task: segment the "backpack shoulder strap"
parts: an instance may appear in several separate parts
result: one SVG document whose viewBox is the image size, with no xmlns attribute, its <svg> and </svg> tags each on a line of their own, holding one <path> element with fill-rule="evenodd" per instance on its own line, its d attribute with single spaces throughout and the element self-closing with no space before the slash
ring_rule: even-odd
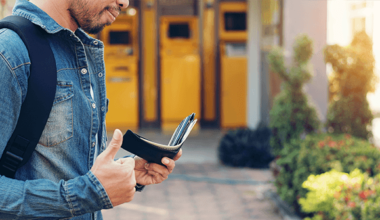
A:
<svg viewBox="0 0 380 220">
<path fill-rule="evenodd" d="M 52 108 L 56 90 L 57 78 L 56 64 L 52 50 L 47 39 L 48 33 L 27 19 L 19 16 L 10 16 L 0 20 L 0 28 L 7 28 L 12 30 L 18 34 L 24 43 L 28 51 L 31 62 L 30 69 L 30 75 L 28 81 L 28 90 L 24 101 L 21 107 L 20 115 L 15 129 L 11 137 L 8 142 L 6 147 L 0 160 L 0 175 L 4 175 L 8 177 L 13 178 L 18 168 L 25 164 L 31 156 L 41 136 Z"/>
</svg>

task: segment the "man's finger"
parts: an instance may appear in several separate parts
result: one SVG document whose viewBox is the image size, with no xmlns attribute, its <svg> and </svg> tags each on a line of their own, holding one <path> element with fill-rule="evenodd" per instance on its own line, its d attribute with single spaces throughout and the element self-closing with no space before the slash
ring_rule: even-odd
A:
<svg viewBox="0 0 380 220">
<path fill-rule="evenodd" d="M 125 162 L 129 157 L 124 157 L 126 158 L 119 158 L 119 159 L 114 162 L 116 162 L 120 164 L 124 164 Z"/>
<path fill-rule="evenodd" d="M 157 184 L 162 182 L 168 178 L 168 175 L 164 175 L 160 173 L 153 171 L 148 171 L 148 175 L 152 177 L 151 182 L 152 180 L 152 184 Z"/>
<path fill-rule="evenodd" d="M 174 160 L 164 157 L 161 162 L 166 166 L 167 170 L 171 173 L 175 166 L 175 164 Z"/>
<path fill-rule="evenodd" d="M 152 172 L 153 172 L 162 176 L 162 177 L 166 177 L 172 172 L 169 170 L 170 169 L 161 165 L 152 163 L 153 164 L 150 164 L 148 169 L 147 169 L 149 173 Z"/>
<path fill-rule="evenodd" d="M 120 148 L 123 140 L 122 137 L 122 132 L 118 129 L 117 128 L 114 132 L 112 139 L 110 143 L 106 149 L 103 153 L 108 157 L 111 159 L 114 159 L 116 154 Z"/>
<path fill-rule="evenodd" d="M 175 161 L 173 160 L 169 160 L 169 164 L 166 165 L 167 168 L 170 174 L 172 172 L 175 166 Z"/>
<path fill-rule="evenodd" d="M 180 150 L 177 154 L 173 159 L 175 161 L 177 161 L 182 155 L 182 149 L 180 149 Z"/>
<path fill-rule="evenodd" d="M 122 158 L 122 165 L 125 166 L 131 167 L 133 170 L 135 167 L 135 162 L 134 158 L 130 157 L 126 157 L 128 158 Z"/>
</svg>

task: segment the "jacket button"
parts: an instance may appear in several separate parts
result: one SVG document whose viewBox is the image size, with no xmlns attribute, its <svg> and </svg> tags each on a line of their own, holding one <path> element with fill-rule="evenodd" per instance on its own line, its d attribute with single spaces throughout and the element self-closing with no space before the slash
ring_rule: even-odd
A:
<svg viewBox="0 0 380 220">
<path fill-rule="evenodd" d="M 98 45 L 98 41 L 94 41 L 94 43 L 93 41 L 94 45 Z"/>
<path fill-rule="evenodd" d="M 98 76 L 101 77 L 104 75 L 101 73 L 99 73 Z"/>
<path fill-rule="evenodd" d="M 96 107 L 96 104 L 94 103 L 93 102 L 92 106 L 95 110 Z"/>
<path fill-rule="evenodd" d="M 87 69 L 83 68 L 81 71 L 82 74 L 86 74 L 87 73 Z"/>
<path fill-rule="evenodd" d="M 96 143 L 94 141 L 92 144 L 92 147 L 95 147 Z"/>
</svg>

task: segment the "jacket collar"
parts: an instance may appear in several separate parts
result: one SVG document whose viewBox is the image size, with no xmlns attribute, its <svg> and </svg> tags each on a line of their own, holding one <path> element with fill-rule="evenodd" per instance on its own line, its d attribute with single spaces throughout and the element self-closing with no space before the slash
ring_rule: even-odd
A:
<svg viewBox="0 0 380 220">
<path fill-rule="evenodd" d="M 26 18 L 30 20 L 35 24 L 39 26 L 46 31 L 51 34 L 54 34 L 64 29 L 66 29 L 61 26 L 45 12 L 41 9 L 32 3 L 26 0 L 17 0 L 13 9 L 13 15 L 17 15 Z"/>
<path fill-rule="evenodd" d="M 32 3 L 27 0 L 17 0 L 13 9 L 13 15 L 21 16 L 28 19 L 33 23 L 39 26 L 43 29 L 48 33 L 53 34 L 57 33 L 62 30 L 65 30 L 73 33 L 70 29 L 65 28 L 60 25 L 44 11 Z M 91 37 L 80 28 L 78 28 L 75 33 L 79 37 L 83 43 L 87 44 L 91 44 L 95 39 Z M 103 44 L 100 44 L 99 47 L 103 47 Z"/>
</svg>

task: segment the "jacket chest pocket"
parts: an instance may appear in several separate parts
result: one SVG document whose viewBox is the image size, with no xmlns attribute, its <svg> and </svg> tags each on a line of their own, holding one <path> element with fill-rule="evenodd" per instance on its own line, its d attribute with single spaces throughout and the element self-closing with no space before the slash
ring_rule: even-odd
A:
<svg viewBox="0 0 380 220">
<path fill-rule="evenodd" d="M 72 82 L 68 82 L 58 81 L 57 85 L 54 103 L 47 122 L 41 137 L 39 143 L 47 147 L 51 147 L 59 144 L 69 139 L 73 136 L 73 105 L 72 100 L 74 95 Z"/>
</svg>

